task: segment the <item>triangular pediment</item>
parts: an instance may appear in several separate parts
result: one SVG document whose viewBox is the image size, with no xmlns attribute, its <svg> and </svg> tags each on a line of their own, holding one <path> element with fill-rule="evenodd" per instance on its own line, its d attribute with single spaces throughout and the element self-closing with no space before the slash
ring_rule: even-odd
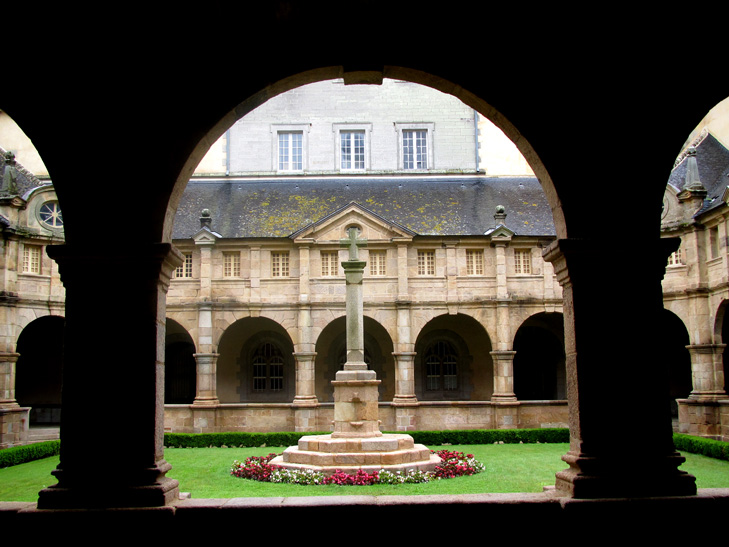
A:
<svg viewBox="0 0 729 547">
<path fill-rule="evenodd" d="M 347 236 L 347 228 L 355 224 L 361 231 L 360 237 L 370 242 L 389 242 L 395 239 L 411 239 L 415 234 L 410 230 L 394 222 L 388 220 L 368 210 L 357 203 L 353 202 L 346 206 L 298 231 L 291 236 L 294 241 L 313 241 L 321 243 L 338 242 Z"/>
<path fill-rule="evenodd" d="M 208 244 L 214 244 L 218 239 L 222 238 L 221 234 L 213 231 L 206 227 L 199 230 L 193 237 L 194 243 L 203 245 Z"/>
<path fill-rule="evenodd" d="M 511 239 L 515 234 L 515 232 L 511 230 L 504 225 L 500 223 L 499 225 L 486 231 L 484 235 L 490 236 L 493 239 Z"/>
</svg>

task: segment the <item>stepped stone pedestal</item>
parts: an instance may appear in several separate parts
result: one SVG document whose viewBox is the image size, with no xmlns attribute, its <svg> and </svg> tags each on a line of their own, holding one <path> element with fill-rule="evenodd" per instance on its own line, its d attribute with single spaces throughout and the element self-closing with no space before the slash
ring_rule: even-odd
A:
<svg viewBox="0 0 729 547">
<path fill-rule="evenodd" d="M 362 278 L 365 262 L 358 260 L 357 247 L 365 245 L 364 241 L 357 238 L 358 230 L 350 227 L 349 238 L 342 241 L 342 245 L 350 248 L 350 260 L 342 262 L 347 284 L 347 359 L 342 370 L 338 371 L 332 384 L 334 388 L 334 427 L 331 435 L 303 436 L 296 446 L 287 448 L 282 455 L 271 460 L 270 464 L 292 469 L 308 469 L 322 472 L 327 475 L 340 471 L 353 474 L 361 469 L 369 473 L 384 469 L 392 472 L 413 470 L 432 471 L 441 460 L 423 445 L 415 444 L 413 438 L 406 434 L 384 434 L 379 430 L 378 409 L 378 381 L 374 371 L 368 369 L 364 359 L 364 340 L 362 326 Z"/>
<path fill-rule="evenodd" d="M 269 463 L 286 468 L 315 470 L 330 475 L 338 471 L 354 474 L 361 469 L 369 473 L 384 469 L 392 472 L 413 470 L 432 471 L 440 461 L 439 457 L 431 453 L 427 447 L 414 443 L 412 436 L 405 434 L 384 434 L 379 431 L 378 408 L 378 381 L 374 371 L 363 369 L 354 370 L 351 363 L 338 373 L 334 382 L 335 411 L 334 430 L 332 434 L 303 436 L 296 446 L 288 447 L 281 456 L 275 458 Z"/>
</svg>

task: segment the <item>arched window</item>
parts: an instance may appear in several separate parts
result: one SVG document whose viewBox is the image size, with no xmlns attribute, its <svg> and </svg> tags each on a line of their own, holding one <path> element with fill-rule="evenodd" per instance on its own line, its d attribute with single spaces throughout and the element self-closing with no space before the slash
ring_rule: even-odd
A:
<svg viewBox="0 0 729 547">
<path fill-rule="evenodd" d="M 283 391 L 284 387 L 284 360 L 282 351 L 274 344 L 270 342 L 264 342 L 258 346 L 253 355 L 252 362 L 252 388 L 254 392 L 272 392 Z"/>
<path fill-rule="evenodd" d="M 429 346 L 425 353 L 424 357 L 426 381 L 426 391 L 454 391 L 458 389 L 458 356 L 457 352 L 452 344 L 445 340 L 439 340 Z"/>
</svg>

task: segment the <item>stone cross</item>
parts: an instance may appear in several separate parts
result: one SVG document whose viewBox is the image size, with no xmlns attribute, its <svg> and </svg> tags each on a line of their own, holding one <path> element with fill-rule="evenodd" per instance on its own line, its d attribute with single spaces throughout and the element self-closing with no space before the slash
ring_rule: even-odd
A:
<svg viewBox="0 0 729 547">
<path fill-rule="evenodd" d="M 340 240 L 341 247 L 349 249 L 349 261 L 355 261 L 359 260 L 359 248 L 368 246 L 366 239 L 358 239 L 357 236 L 360 230 L 356 227 L 352 226 L 347 229 L 348 237 Z"/>
</svg>

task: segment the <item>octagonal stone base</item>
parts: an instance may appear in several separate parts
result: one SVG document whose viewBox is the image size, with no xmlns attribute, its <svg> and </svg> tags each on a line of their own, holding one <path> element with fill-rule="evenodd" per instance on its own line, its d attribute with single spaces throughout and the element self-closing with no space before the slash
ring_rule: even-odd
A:
<svg viewBox="0 0 729 547">
<path fill-rule="evenodd" d="M 369 473 L 383 469 L 394 472 L 414 470 L 433 471 L 441 460 L 423 445 L 415 444 L 412 437 L 406 434 L 383 434 L 377 437 L 355 438 L 342 438 L 325 435 L 305 436 L 300 439 L 297 446 L 288 447 L 283 454 L 271 460 L 270 464 L 292 469 L 305 469 L 323 472 L 327 476 L 339 471 L 354 474 L 360 469 Z"/>
</svg>

